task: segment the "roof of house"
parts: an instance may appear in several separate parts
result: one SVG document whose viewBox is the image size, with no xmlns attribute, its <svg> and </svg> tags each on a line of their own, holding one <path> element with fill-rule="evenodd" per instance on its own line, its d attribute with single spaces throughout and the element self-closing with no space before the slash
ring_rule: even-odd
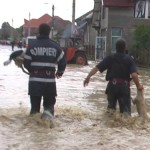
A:
<svg viewBox="0 0 150 150">
<path fill-rule="evenodd" d="M 37 19 L 31 19 L 30 21 L 26 19 L 24 19 L 24 27 L 27 27 L 28 29 L 29 25 L 32 29 L 32 27 L 34 28 L 38 28 L 41 23 L 46 23 L 51 25 L 52 23 L 52 17 L 50 15 L 46 14 Z M 57 16 L 54 16 L 54 28 L 58 30 L 63 30 L 64 28 L 67 24 L 71 24 L 71 22 L 67 20 L 63 20 L 63 19 Z"/>
<path fill-rule="evenodd" d="M 134 0 L 101 0 L 103 1 L 103 5 L 107 7 L 133 7 L 134 5 Z"/>
<path fill-rule="evenodd" d="M 75 20 L 77 23 L 83 20 L 90 19 L 92 18 L 93 13 L 93 9 L 89 11 Z"/>
<path fill-rule="evenodd" d="M 24 20 L 24 27 L 28 27 L 30 24 L 30 27 L 35 27 L 33 28 L 37 27 L 38 28 L 41 23 L 49 23 L 52 19 L 52 17 L 50 15 L 46 14 L 37 19 L 31 19 L 30 21 L 25 19 Z"/>
<path fill-rule="evenodd" d="M 57 16 L 54 16 L 54 29 L 57 29 L 59 31 L 64 30 L 64 29 L 69 23 L 71 26 L 71 22 L 67 20 L 63 20 L 63 19 Z"/>
</svg>

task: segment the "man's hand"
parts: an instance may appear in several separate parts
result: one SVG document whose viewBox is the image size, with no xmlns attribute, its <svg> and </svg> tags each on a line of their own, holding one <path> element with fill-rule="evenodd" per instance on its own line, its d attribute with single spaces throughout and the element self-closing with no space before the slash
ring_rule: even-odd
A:
<svg viewBox="0 0 150 150">
<path fill-rule="evenodd" d="M 57 71 L 56 74 L 57 79 L 61 78 L 63 74 L 63 72 L 61 72 Z"/>
<path fill-rule="evenodd" d="M 89 73 L 83 83 L 84 87 L 88 85 L 89 82 L 91 77 L 96 73 L 97 73 L 98 69 L 96 66 L 89 72 Z"/>
<path fill-rule="evenodd" d="M 138 90 L 143 90 L 144 89 L 143 85 L 139 84 L 137 87 Z"/>
<path fill-rule="evenodd" d="M 87 86 L 90 80 L 90 78 L 85 78 L 84 82 L 83 83 L 84 87 Z"/>
</svg>

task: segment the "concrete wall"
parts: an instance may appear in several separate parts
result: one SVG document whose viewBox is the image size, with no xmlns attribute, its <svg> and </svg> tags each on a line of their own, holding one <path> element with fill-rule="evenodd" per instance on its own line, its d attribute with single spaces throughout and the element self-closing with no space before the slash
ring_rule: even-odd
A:
<svg viewBox="0 0 150 150">
<path fill-rule="evenodd" d="M 133 24 L 132 26 L 133 22 L 134 14 L 134 9 L 132 8 L 118 8 L 112 7 L 107 10 L 107 16 L 106 16 L 108 20 L 108 22 L 104 21 L 106 22 L 105 26 L 107 31 L 106 35 L 107 37 L 107 45 L 106 50 L 108 55 L 109 54 L 111 53 L 111 44 L 112 46 L 111 41 L 112 43 L 111 38 L 111 30 L 113 27 L 117 27 L 122 29 L 122 37 L 126 39 L 128 47 L 129 48 L 130 48 L 133 42 Z"/>
<path fill-rule="evenodd" d="M 95 39 L 97 35 L 97 33 L 95 29 L 93 27 L 92 29 L 92 24 L 91 24 L 87 26 L 87 29 L 84 35 L 84 45 L 88 45 L 95 46 Z"/>
<path fill-rule="evenodd" d="M 133 25 L 134 13 L 134 9 L 132 8 L 111 8 L 109 9 L 108 28 L 110 28 L 110 32 L 111 32 L 111 28 L 114 27 L 118 27 L 122 28 L 122 36 L 127 42 L 128 48 L 130 48 L 133 42 L 133 27 L 132 23 Z M 111 40 L 110 38 L 109 40 Z M 111 36 L 110 37 L 111 39 Z"/>
<path fill-rule="evenodd" d="M 134 8 L 120 7 L 122 8 L 113 7 L 109 7 L 111 8 L 105 8 L 105 16 L 104 20 L 102 17 L 101 22 L 101 36 L 105 36 L 107 37 L 106 46 L 106 53 L 107 55 L 111 53 L 111 29 L 114 27 L 122 28 L 122 37 L 126 40 L 127 44 L 127 47 L 129 51 L 132 47 L 134 43 L 133 34 L 134 31 L 137 26 L 143 24 L 150 24 L 150 20 L 148 19 L 138 19 L 134 18 Z"/>
</svg>

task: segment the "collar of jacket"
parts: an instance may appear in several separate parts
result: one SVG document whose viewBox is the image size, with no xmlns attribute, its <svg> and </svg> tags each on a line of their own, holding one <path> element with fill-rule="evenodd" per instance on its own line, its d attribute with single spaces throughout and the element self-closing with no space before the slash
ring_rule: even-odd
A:
<svg viewBox="0 0 150 150">
<path fill-rule="evenodd" d="M 49 36 L 41 35 L 36 38 L 38 39 L 49 39 Z"/>
</svg>

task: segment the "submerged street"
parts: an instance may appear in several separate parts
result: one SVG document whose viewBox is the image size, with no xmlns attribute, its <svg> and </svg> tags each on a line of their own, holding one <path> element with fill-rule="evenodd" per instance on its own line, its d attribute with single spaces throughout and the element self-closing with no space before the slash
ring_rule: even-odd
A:
<svg viewBox="0 0 150 150">
<path fill-rule="evenodd" d="M 64 75 L 61 79 L 57 79 L 57 102 L 55 108 L 55 117 L 53 126 L 47 126 L 43 124 L 40 118 L 40 114 L 38 114 L 33 117 L 29 116 L 30 108 L 30 103 L 28 93 L 28 75 L 22 72 L 22 70 L 16 66 L 13 61 L 10 65 L 4 67 L 3 62 L 7 60 L 12 51 L 10 46 L 0 46 L 0 96 L 1 94 L 0 103 L 0 150 L 77 150 L 128 150 L 148 150 L 150 146 L 150 122 L 143 123 L 138 116 L 134 105 L 132 103 L 132 118 L 126 119 L 120 117 L 118 113 L 113 117 L 109 117 L 106 113 L 107 102 L 105 93 L 105 89 L 107 84 L 105 80 L 105 72 L 102 74 L 98 73 L 92 77 L 91 81 L 87 87 L 83 87 L 83 81 L 88 73 L 97 62 L 89 61 L 89 65 L 85 66 L 80 66 L 72 64 L 68 64 Z M 144 92 L 149 114 L 150 108 L 150 70 L 146 69 L 139 69 L 140 80 L 142 81 L 145 90 Z M 131 91 L 133 99 L 136 94 L 136 87 L 131 83 Z"/>
</svg>

